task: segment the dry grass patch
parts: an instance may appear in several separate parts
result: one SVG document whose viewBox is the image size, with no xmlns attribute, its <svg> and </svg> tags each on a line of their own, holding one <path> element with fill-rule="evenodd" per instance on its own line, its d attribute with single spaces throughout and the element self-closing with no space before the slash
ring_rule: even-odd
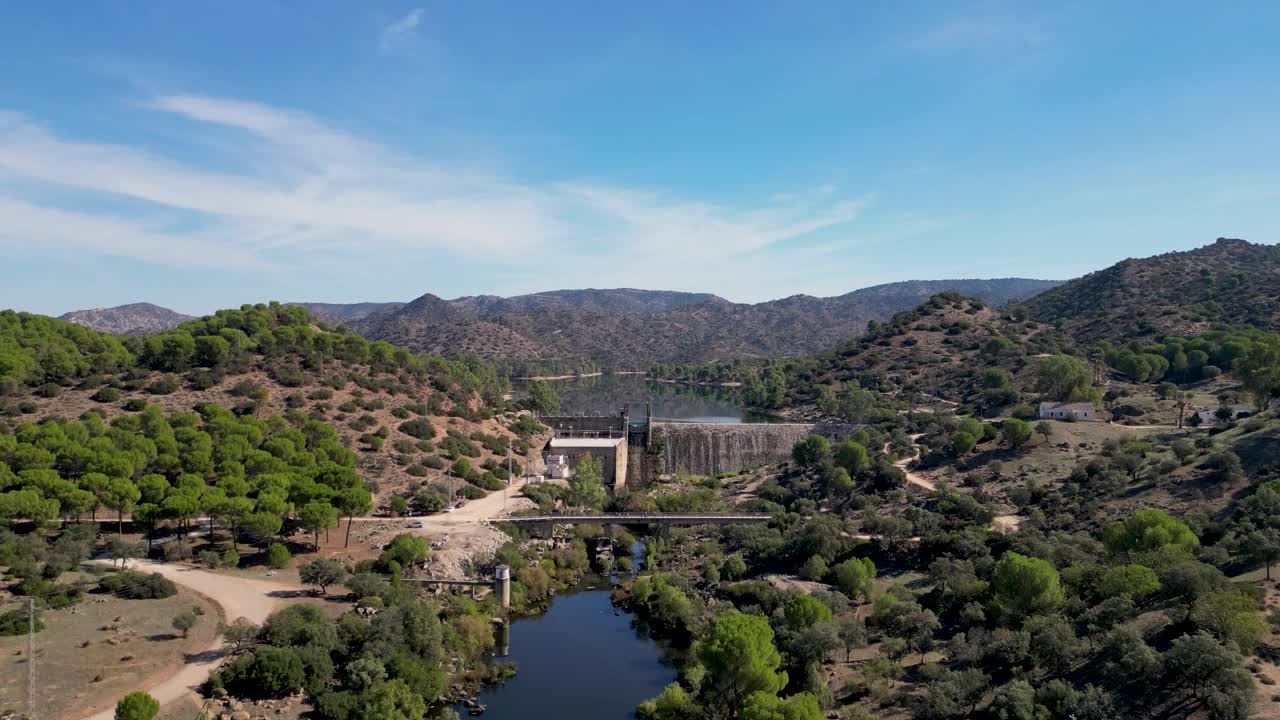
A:
<svg viewBox="0 0 1280 720">
<path fill-rule="evenodd" d="M 36 635 L 36 707 L 42 709 L 41 717 L 74 720 L 112 705 L 127 692 L 155 684 L 183 663 L 186 656 L 204 651 L 214 642 L 221 611 L 210 600 L 181 587 L 174 597 L 155 600 L 126 600 L 89 594 L 80 605 L 43 614 L 46 629 Z M 0 712 L 24 709 L 27 678 L 26 636 L 0 638 Z M 171 625 L 174 615 L 197 606 L 204 613 L 186 640 Z"/>
</svg>

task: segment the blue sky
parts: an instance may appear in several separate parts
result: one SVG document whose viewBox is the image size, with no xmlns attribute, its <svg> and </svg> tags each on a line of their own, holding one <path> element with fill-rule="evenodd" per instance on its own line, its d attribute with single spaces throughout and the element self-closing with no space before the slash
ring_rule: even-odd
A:
<svg viewBox="0 0 1280 720">
<path fill-rule="evenodd" d="M 214 3 L 79 3 L 8 3 L 0 16 L 0 306 L 48 313 L 146 300 L 191 313 L 269 299 L 337 302 L 407 300 L 420 295 L 510 294 L 567 287 L 637 287 L 714 292 L 741 302 L 801 294 L 830 295 L 894 279 L 962 277 L 1072 277 L 1126 258 L 1194 247 L 1224 236 L 1277 243 L 1280 229 L 1280 3 L 1078 2 L 389 3 L 234 1 Z"/>
</svg>

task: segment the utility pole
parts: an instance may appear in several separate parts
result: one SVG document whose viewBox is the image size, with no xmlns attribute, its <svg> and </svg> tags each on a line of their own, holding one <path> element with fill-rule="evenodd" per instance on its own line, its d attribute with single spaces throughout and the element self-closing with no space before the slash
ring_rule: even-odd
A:
<svg viewBox="0 0 1280 720">
<path fill-rule="evenodd" d="M 26 713 L 28 720 L 35 720 L 34 712 L 35 674 L 34 640 L 35 630 L 35 597 L 28 597 L 29 628 L 27 648 L 28 664 L 27 706 Z"/>
<path fill-rule="evenodd" d="M 507 459 L 508 471 L 507 486 L 504 490 L 504 499 L 503 514 L 507 514 L 507 499 L 512 483 L 512 441 L 510 437 L 508 440 L 508 452 Z"/>
</svg>

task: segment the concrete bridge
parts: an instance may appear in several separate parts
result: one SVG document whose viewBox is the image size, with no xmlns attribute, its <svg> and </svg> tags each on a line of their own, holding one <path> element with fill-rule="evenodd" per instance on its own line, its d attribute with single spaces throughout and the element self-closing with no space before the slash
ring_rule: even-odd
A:
<svg viewBox="0 0 1280 720">
<path fill-rule="evenodd" d="M 482 587 L 491 587 L 499 599 L 500 607 L 504 610 L 508 610 L 510 606 L 510 592 L 511 574 L 510 567 L 506 565 L 500 565 L 495 568 L 494 579 L 490 581 L 484 580 L 451 579 L 443 578 L 401 578 L 402 583 L 416 583 L 425 587 L 434 586 L 462 586 L 472 588 L 473 596 L 476 589 Z"/>
<path fill-rule="evenodd" d="M 664 536 L 669 535 L 671 526 L 720 525 L 743 523 L 768 523 L 772 516 L 761 514 L 705 513 L 613 513 L 609 514 L 560 514 L 497 518 L 494 522 L 507 522 L 519 526 L 536 528 L 542 538 L 551 538 L 554 525 L 592 523 L 608 527 L 612 525 L 633 525 L 656 524 L 660 526 Z"/>
</svg>

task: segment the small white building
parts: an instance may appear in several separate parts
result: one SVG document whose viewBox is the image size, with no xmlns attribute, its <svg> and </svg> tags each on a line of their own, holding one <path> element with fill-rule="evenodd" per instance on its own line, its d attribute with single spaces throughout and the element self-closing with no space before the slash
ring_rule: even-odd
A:
<svg viewBox="0 0 1280 720">
<path fill-rule="evenodd" d="M 1090 421 L 1098 420 L 1098 416 L 1092 403 L 1084 402 L 1040 402 L 1038 416 L 1042 419 Z"/>
<path fill-rule="evenodd" d="M 572 470 L 569 464 L 568 456 L 564 454 L 548 454 L 545 459 L 546 461 L 546 474 L 549 479 L 567 479 L 571 476 Z"/>
</svg>

